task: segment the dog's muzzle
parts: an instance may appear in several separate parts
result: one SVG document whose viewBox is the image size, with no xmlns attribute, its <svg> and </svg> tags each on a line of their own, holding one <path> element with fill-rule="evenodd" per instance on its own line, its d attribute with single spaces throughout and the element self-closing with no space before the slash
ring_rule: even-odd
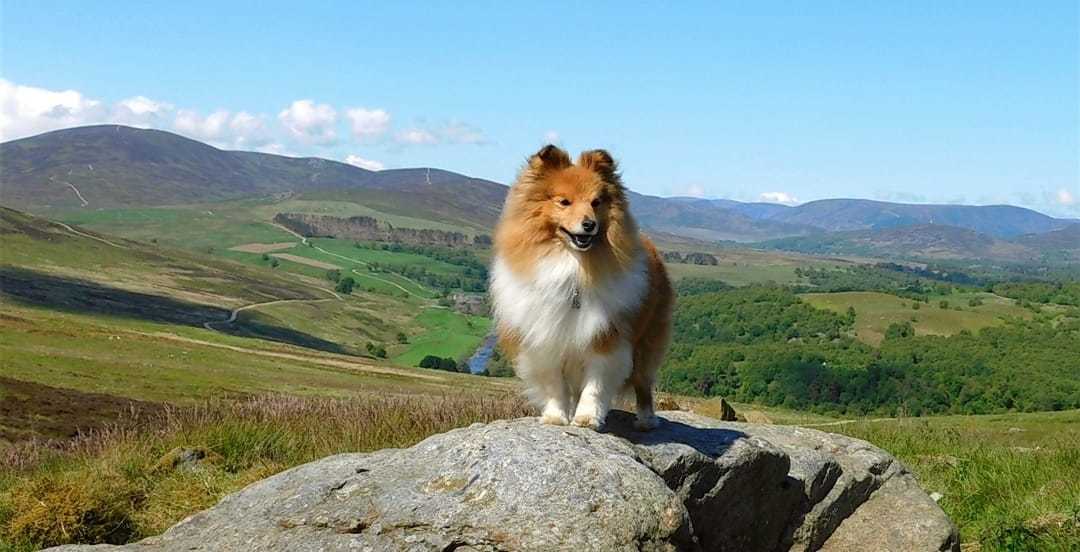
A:
<svg viewBox="0 0 1080 552">
<path fill-rule="evenodd" d="M 580 234 L 571 232 L 560 226 L 560 230 L 566 235 L 571 246 L 580 251 L 586 251 L 590 249 L 596 240 L 598 234 Z"/>
</svg>

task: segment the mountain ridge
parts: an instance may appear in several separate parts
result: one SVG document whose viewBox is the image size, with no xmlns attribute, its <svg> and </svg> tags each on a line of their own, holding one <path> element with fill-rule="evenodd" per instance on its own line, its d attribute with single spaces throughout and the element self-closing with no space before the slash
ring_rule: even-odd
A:
<svg viewBox="0 0 1080 552">
<path fill-rule="evenodd" d="M 322 200 L 348 200 L 389 213 L 424 216 L 473 229 L 489 228 L 497 221 L 507 189 L 504 184 L 435 168 L 407 168 L 372 171 L 337 161 L 314 157 L 290 157 L 258 152 L 224 150 L 171 132 L 114 125 L 98 125 L 58 130 L 0 144 L 0 203 L 25 210 L 159 206 L 202 203 L 287 193 Z M 876 230 L 916 226 L 953 226 L 1004 239 L 1061 230 L 1073 223 L 1021 207 L 902 204 L 860 199 L 825 199 L 794 206 L 769 203 L 685 197 L 659 197 L 631 192 L 631 202 L 641 226 L 654 231 L 704 241 L 756 242 L 834 232 Z"/>
</svg>

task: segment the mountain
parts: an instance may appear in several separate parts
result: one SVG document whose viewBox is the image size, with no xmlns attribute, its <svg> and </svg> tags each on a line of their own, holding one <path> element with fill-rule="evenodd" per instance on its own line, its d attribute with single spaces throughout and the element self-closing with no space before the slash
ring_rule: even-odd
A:
<svg viewBox="0 0 1080 552">
<path fill-rule="evenodd" d="M 489 229 L 498 218 L 507 189 L 505 185 L 433 168 L 394 169 L 375 172 L 338 162 L 316 158 L 294 158 L 260 153 L 223 150 L 168 132 L 113 125 L 101 125 L 61 130 L 0 144 L 0 203 L 32 211 L 51 208 L 108 208 L 192 204 L 286 193 L 306 199 L 356 202 L 385 213 L 440 221 L 473 229 Z M 669 199 L 633 194 L 634 210 L 644 226 L 680 236 L 710 240 L 754 241 L 805 233 L 813 229 L 779 222 L 759 221 L 747 215 L 720 207 L 715 201 L 686 198 Z"/>
<path fill-rule="evenodd" d="M 61 130 L 0 144 L 0 200 L 6 205 L 23 208 L 62 207 L 121 207 L 200 203 L 279 193 L 338 190 L 364 190 L 400 207 L 414 211 L 421 202 L 447 210 L 459 206 L 465 216 L 474 216 L 477 210 L 467 203 L 478 204 L 488 216 L 497 213 L 506 189 L 501 184 L 434 169 L 403 169 L 374 172 L 335 161 L 317 158 L 296 158 L 252 152 L 226 151 L 172 133 L 114 125 L 102 125 Z"/>
<path fill-rule="evenodd" d="M 691 198 L 662 198 L 631 193 L 630 200 L 635 215 L 643 226 L 670 233 L 710 241 L 755 241 L 787 236 L 797 236 L 816 232 L 813 227 L 756 219 L 736 210 L 723 206 L 722 200 L 714 200 Z"/>
<path fill-rule="evenodd" d="M 1059 220 L 1029 209 L 1006 205 L 981 206 L 916 204 L 904 204 L 858 199 L 828 199 L 811 202 L 788 209 L 778 210 L 764 218 L 771 221 L 810 226 L 829 231 L 847 231 L 892 228 L 921 225 L 944 225 L 967 229 L 1001 238 L 1009 238 L 1025 234 L 1049 232 L 1068 225 L 1069 221 Z"/>
<path fill-rule="evenodd" d="M 1041 250 L 1037 247 L 1005 240 L 964 228 L 934 224 L 870 230 L 835 232 L 810 236 L 786 238 L 759 243 L 760 247 L 814 254 L 837 255 L 860 255 L 864 256 L 943 260 L 950 259 L 987 259 L 1014 262 L 1035 260 L 1041 257 Z"/>
<path fill-rule="evenodd" d="M 61 130 L 0 144 L 0 204 L 32 211 L 180 205 L 276 195 L 315 200 L 354 202 L 391 215 L 432 220 L 470 230 L 489 230 L 498 218 L 507 188 L 503 184 L 432 168 L 393 169 L 376 172 L 321 158 L 296 158 L 260 153 L 224 150 L 168 132 L 113 125 L 100 125 Z M 821 200 L 794 207 L 768 203 L 744 203 L 730 200 L 681 197 L 665 198 L 631 193 L 632 206 L 642 226 L 654 232 L 707 241 L 760 241 L 788 237 L 810 237 L 824 232 L 874 230 L 905 227 L 951 226 L 1003 238 L 1059 230 L 1071 223 L 1018 207 L 1000 206 L 913 205 L 849 199 Z"/>
<path fill-rule="evenodd" d="M 1018 244 L 1040 250 L 1049 257 L 1067 261 L 1080 261 L 1080 223 L 1075 223 L 1061 229 L 1040 234 L 1029 234 L 1017 237 L 1013 241 Z"/>
</svg>

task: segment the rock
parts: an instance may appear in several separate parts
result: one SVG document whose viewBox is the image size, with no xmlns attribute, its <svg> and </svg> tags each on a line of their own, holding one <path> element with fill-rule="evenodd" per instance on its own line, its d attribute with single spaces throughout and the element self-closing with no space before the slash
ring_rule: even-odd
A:
<svg viewBox="0 0 1080 552">
<path fill-rule="evenodd" d="M 634 432 L 631 414 L 612 411 L 604 434 L 581 428 L 540 425 L 532 418 L 473 425 L 432 437 L 411 448 L 338 455 L 300 466 L 256 483 L 174 526 L 163 534 L 132 545 L 99 549 L 153 551 L 206 550 L 420 550 L 651 550 L 655 551 L 744 550 L 959 550 L 955 527 L 902 465 L 885 452 L 863 441 L 803 428 L 721 422 L 686 412 L 660 412 L 664 422 L 651 433 Z M 68 546 L 56 550 L 87 550 L 91 547 Z"/>
<path fill-rule="evenodd" d="M 736 421 L 738 417 L 736 412 L 732 406 L 724 398 L 720 398 L 720 408 L 721 412 L 720 421 Z"/>
<path fill-rule="evenodd" d="M 214 453 L 201 448 L 188 448 L 176 447 L 161 457 L 152 469 L 152 471 L 165 471 L 169 470 L 190 471 L 197 469 L 203 462 L 220 460 L 220 457 Z"/>
</svg>

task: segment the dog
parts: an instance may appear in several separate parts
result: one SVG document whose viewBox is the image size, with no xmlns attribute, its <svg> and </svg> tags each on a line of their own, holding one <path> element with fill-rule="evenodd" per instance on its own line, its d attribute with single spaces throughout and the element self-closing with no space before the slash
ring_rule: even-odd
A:
<svg viewBox="0 0 1080 552">
<path fill-rule="evenodd" d="M 627 195 L 613 157 L 604 150 L 585 151 L 574 164 L 566 152 L 549 144 L 530 157 L 510 189 L 495 234 L 490 290 L 500 347 L 513 361 L 516 373 L 525 383 L 529 398 L 541 411 L 541 423 L 600 428 L 613 402 L 626 388 L 633 388 L 636 400 L 636 429 L 649 430 L 659 425 L 654 410 L 653 390 L 656 374 L 669 345 L 674 294 L 662 260 L 654 245 L 640 233 L 630 212 Z"/>
</svg>

